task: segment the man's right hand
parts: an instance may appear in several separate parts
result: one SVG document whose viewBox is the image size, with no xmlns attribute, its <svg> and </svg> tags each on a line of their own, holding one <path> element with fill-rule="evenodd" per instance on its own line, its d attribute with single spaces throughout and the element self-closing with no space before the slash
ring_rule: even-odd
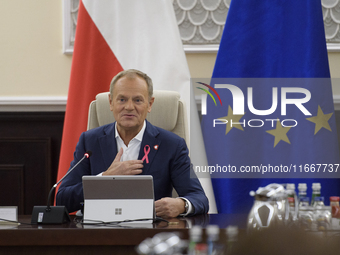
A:
<svg viewBox="0 0 340 255">
<path fill-rule="evenodd" d="M 120 162 L 121 158 L 123 154 L 123 148 L 121 148 L 117 154 L 114 160 L 110 166 L 102 175 L 134 175 L 142 173 L 143 164 L 143 160 L 131 160 Z"/>
</svg>

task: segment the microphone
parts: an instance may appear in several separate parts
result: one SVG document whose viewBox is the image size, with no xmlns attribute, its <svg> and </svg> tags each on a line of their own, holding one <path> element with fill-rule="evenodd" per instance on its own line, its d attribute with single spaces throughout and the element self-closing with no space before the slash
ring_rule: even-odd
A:
<svg viewBox="0 0 340 255">
<path fill-rule="evenodd" d="M 49 193 L 47 202 L 47 206 L 34 206 L 33 209 L 32 213 L 31 224 L 62 224 L 66 222 L 69 222 L 70 220 L 69 214 L 65 206 L 51 206 L 50 203 L 53 192 L 60 182 L 74 170 L 84 159 L 88 158 L 92 155 L 92 151 L 86 151 L 86 152 L 82 158 L 55 184 L 52 187 Z"/>
</svg>

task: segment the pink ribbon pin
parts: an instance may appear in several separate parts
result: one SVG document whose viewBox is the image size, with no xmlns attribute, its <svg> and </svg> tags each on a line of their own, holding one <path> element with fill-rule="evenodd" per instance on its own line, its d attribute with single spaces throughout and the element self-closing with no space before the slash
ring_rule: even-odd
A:
<svg viewBox="0 0 340 255">
<path fill-rule="evenodd" d="M 145 145 L 144 150 L 145 155 L 144 156 L 142 159 L 143 162 L 145 158 L 147 164 L 148 163 L 149 163 L 148 155 L 150 151 L 150 146 L 149 145 Z"/>
</svg>

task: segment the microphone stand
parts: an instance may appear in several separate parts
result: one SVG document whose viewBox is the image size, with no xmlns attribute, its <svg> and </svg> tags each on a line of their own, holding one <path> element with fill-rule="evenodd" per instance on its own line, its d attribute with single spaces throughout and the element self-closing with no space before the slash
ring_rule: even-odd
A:
<svg viewBox="0 0 340 255">
<path fill-rule="evenodd" d="M 51 206 L 50 203 L 53 192 L 55 189 L 64 178 L 70 174 L 85 158 L 89 158 L 90 157 L 92 153 L 91 151 L 87 151 L 84 155 L 77 163 L 77 164 L 72 167 L 57 183 L 53 185 L 49 193 L 47 202 L 47 206 L 34 206 L 33 209 L 32 213 L 31 224 L 62 224 L 68 222 L 70 222 L 70 218 L 69 215 L 67 208 L 64 206 Z"/>
</svg>

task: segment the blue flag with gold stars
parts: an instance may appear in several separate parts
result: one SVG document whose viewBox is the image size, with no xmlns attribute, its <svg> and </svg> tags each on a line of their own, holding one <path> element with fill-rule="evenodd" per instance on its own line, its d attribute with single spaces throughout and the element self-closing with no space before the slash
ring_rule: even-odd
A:
<svg viewBox="0 0 340 255">
<path fill-rule="evenodd" d="M 325 203 L 329 204 L 329 196 L 340 196 L 339 165 L 339 151 L 330 76 L 321 5 L 321 1 L 299 0 L 283 0 L 279 1 L 265 0 L 238 0 L 231 3 L 211 80 L 193 81 L 207 96 L 202 98 L 202 128 L 209 166 L 196 168 L 196 172 L 203 171 L 210 172 L 219 213 L 248 213 L 253 203 L 253 199 L 248 192 L 271 183 L 295 183 L 297 192 L 298 183 L 307 183 L 308 188 L 307 193 L 311 196 L 313 182 L 321 183 L 321 195 L 325 197 Z"/>
</svg>

